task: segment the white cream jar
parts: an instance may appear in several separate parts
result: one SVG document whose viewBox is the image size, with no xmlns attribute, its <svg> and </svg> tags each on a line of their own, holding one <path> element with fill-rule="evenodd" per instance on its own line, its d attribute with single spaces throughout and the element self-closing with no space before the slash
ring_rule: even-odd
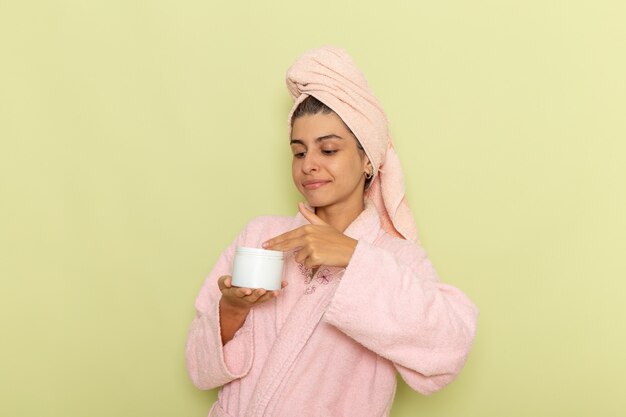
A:
<svg viewBox="0 0 626 417">
<path fill-rule="evenodd" d="M 277 290 L 281 289 L 281 283 L 283 272 L 283 252 L 263 249 L 244 247 L 238 246 L 234 258 L 232 276 L 232 285 L 240 287 L 253 288 L 263 288 L 267 290 Z"/>
</svg>

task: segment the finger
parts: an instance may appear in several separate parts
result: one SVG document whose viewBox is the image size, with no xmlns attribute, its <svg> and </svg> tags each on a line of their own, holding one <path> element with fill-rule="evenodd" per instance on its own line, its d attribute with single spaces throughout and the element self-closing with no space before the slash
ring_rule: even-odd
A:
<svg viewBox="0 0 626 417">
<path fill-rule="evenodd" d="M 295 262 L 302 264 L 305 262 L 305 261 L 310 255 L 309 251 L 305 249 L 302 249 L 297 252 L 296 253 L 294 257 Z"/>
<path fill-rule="evenodd" d="M 321 264 L 315 260 L 310 256 L 306 258 L 303 263 L 305 267 L 309 269 L 313 269 L 319 267 Z"/>
<path fill-rule="evenodd" d="M 283 280 L 282 282 L 281 280 L 281 289 L 277 290 L 268 291 L 263 295 L 256 300 L 256 303 L 259 304 L 261 303 L 277 297 L 282 293 L 282 289 L 286 287 L 288 284 L 288 282 Z"/>
<path fill-rule="evenodd" d="M 278 297 L 281 293 L 282 295 L 283 290 L 288 284 L 288 282 L 286 281 L 281 281 L 281 287 L 280 289 L 271 291 L 272 294 L 270 296 L 273 298 Z"/>
<path fill-rule="evenodd" d="M 231 286 L 226 284 L 226 282 L 229 277 L 230 276 L 225 275 L 224 276 L 220 276 L 217 281 L 218 287 L 220 290 L 221 291 L 227 288 Z M 230 284 L 230 280 L 229 283 Z"/>
<path fill-rule="evenodd" d="M 249 302 L 254 303 L 258 301 L 261 297 L 267 293 L 268 292 L 264 289 L 255 289 L 251 294 L 245 297 L 245 300 Z"/>
<path fill-rule="evenodd" d="M 328 225 L 326 222 L 319 217 L 312 211 L 307 208 L 306 207 L 302 202 L 298 202 L 298 207 L 300 212 L 311 224 L 316 225 Z"/>
<path fill-rule="evenodd" d="M 277 297 L 277 291 L 270 291 L 266 293 L 256 301 L 256 304 L 260 304 L 262 303 L 270 300 Z"/>
<path fill-rule="evenodd" d="M 281 281 L 281 288 L 277 290 L 273 290 L 268 292 L 269 297 L 272 298 L 278 297 L 281 293 L 282 295 L 283 290 L 288 284 L 288 282 L 286 281 Z"/>
<path fill-rule="evenodd" d="M 274 250 L 286 252 L 300 250 L 307 243 L 304 237 L 300 236 L 289 239 L 284 240 L 280 242 L 272 244 L 270 247 Z"/>
<path fill-rule="evenodd" d="M 252 294 L 252 289 L 243 287 L 232 287 L 232 291 L 233 295 L 239 298 L 242 298 L 251 294 Z"/>
<path fill-rule="evenodd" d="M 292 239 L 301 236 L 306 233 L 302 227 L 299 227 L 295 229 L 274 237 L 266 241 L 261 246 L 266 249 L 274 249 L 274 245 L 281 243 L 286 240 Z"/>
</svg>

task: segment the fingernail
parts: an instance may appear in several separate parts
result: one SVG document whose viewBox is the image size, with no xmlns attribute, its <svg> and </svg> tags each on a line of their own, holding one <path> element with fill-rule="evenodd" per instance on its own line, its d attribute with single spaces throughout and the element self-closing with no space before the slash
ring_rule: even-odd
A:
<svg viewBox="0 0 626 417">
<path fill-rule="evenodd" d="M 263 248 L 266 248 L 268 245 L 269 247 L 268 242 L 264 242 L 262 245 Z"/>
</svg>

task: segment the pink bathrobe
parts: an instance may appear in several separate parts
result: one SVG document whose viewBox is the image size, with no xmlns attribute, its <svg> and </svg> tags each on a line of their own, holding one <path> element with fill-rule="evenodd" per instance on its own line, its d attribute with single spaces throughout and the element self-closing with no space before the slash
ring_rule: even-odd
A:
<svg viewBox="0 0 626 417">
<path fill-rule="evenodd" d="M 383 231 L 375 205 L 368 200 L 365 209 L 343 233 L 359 241 L 347 268 L 321 266 L 314 277 L 310 277 L 288 251 L 285 261 L 285 278 L 289 283 L 280 296 L 254 308 L 232 340 L 222 347 L 219 322 L 219 290 L 216 282 L 221 275 L 229 275 L 236 246 L 260 247 L 265 240 L 309 223 L 300 213 L 294 217 L 266 216 L 253 219 L 224 252 L 207 278 L 196 300 L 197 317 L 193 321 L 188 337 L 186 352 L 188 372 L 194 384 L 202 390 L 222 387 L 208 416 L 224 417 L 389 416 L 396 387 L 396 371 L 414 389 L 424 394 L 433 393 L 451 382 L 463 367 L 475 334 L 477 309 L 460 290 L 440 282 L 424 250 L 418 244 L 391 236 Z"/>
</svg>

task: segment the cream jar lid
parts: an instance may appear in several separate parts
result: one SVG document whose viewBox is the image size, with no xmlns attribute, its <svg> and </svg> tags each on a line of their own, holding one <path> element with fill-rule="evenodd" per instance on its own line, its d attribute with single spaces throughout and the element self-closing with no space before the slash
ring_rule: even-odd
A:
<svg viewBox="0 0 626 417">
<path fill-rule="evenodd" d="M 264 249 L 247 247 L 237 246 L 237 254 L 248 255 L 258 256 L 277 259 L 283 259 L 284 253 L 281 251 L 268 250 Z"/>
</svg>

